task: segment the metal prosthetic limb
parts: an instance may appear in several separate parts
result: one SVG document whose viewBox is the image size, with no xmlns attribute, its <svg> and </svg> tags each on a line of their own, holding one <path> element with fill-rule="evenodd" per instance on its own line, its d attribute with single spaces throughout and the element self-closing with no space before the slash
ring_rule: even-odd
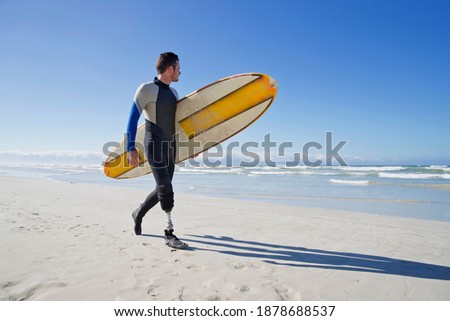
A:
<svg viewBox="0 0 450 321">
<path fill-rule="evenodd" d="M 169 211 L 170 212 L 166 212 L 167 216 L 167 229 L 163 232 L 165 232 L 165 237 L 166 245 L 173 248 L 178 249 L 184 249 L 188 247 L 188 244 L 178 239 L 173 233 L 173 225 L 171 217 L 171 212 Z"/>
<path fill-rule="evenodd" d="M 173 230 L 173 225 L 171 217 L 171 212 L 166 212 L 167 216 L 167 230 Z"/>
</svg>

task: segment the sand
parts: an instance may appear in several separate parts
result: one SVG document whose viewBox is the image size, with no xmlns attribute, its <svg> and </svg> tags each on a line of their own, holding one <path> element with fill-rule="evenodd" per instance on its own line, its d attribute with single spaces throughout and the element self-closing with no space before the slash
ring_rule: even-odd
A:
<svg viewBox="0 0 450 321">
<path fill-rule="evenodd" d="M 165 215 L 159 207 L 148 213 L 143 224 L 143 236 L 134 235 L 131 213 L 146 195 L 146 191 L 100 185 L 76 184 L 39 179 L 0 176 L 0 254 L 0 300 L 7 300 L 307 300 L 450 300 L 450 223 L 331 210 L 284 206 L 240 200 L 220 199 L 177 194 L 173 216 L 176 234 L 190 245 L 189 250 L 174 250 L 165 246 L 162 234 L 165 224 Z"/>
</svg>

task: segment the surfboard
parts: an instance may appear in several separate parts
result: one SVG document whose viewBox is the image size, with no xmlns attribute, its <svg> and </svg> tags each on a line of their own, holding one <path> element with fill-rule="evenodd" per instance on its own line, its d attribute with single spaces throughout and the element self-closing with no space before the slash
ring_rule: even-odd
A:
<svg viewBox="0 0 450 321">
<path fill-rule="evenodd" d="M 265 74 L 257 73 L 246 73 L 223 78 L 191 93 L 177 102 L 176 121 L 176 140 L 177 146 L 176 163 L 180 163 L 209 149 L 237 134 L 252 124 L 265 113 L 275 99 L 278 87 L 277 81 Z M 144 146 L 145 124 L 141 124 L 137 129 L 136 142 L 136 148 L 140 156 L 140 164 L 135 167 L 131 166 L 127 160 L 126 142 L 124 138 L 117 147 L 108 154 L 104 164 L 104 172 L 107 177 L 118 179 L 134 178 L 151 173 L 151 169 L 145 158 Z"/>
</svg>

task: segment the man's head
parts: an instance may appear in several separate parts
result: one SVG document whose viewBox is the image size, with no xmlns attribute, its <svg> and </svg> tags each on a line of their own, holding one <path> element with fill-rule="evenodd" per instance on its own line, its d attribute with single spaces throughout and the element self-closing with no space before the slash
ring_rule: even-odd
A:
<svg viewBox="0 0 450 321">
<path fill-rule="evenodd" d="M 156 68 L 160 79 L 166 82 L 177 82 L 181 73 L 180 70 L 179 59 L 177 55 L 171 52 L 167 52 L 160 54 L 156 64 Z"/>
</svg>

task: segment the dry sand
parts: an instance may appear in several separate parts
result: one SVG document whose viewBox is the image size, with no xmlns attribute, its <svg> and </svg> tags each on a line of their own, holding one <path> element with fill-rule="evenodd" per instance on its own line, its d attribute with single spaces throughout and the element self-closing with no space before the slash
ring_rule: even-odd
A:
<svg viewBox="0 0 450 321">
<path fill-rule="evenodd" d="M 143 236 L 135 236 L 130 214 L 146 195 L 145 191 L 97 185 L 75 184 L 37 179 L 0 176 L 0 254 L 0 300 L 450 300 L 450 223 L 391 217 L 341 211 L 284 206 L 238 200 L 219 199 L 177 194 L 176 205 L 173 214 L 176 235 L 190 244 L 189 250 L 174 250 L 165 246 L 162 234 L 165 224 L 165 216 L 159 207 L 150 211 L 143 222 Z"/>
</svg>

